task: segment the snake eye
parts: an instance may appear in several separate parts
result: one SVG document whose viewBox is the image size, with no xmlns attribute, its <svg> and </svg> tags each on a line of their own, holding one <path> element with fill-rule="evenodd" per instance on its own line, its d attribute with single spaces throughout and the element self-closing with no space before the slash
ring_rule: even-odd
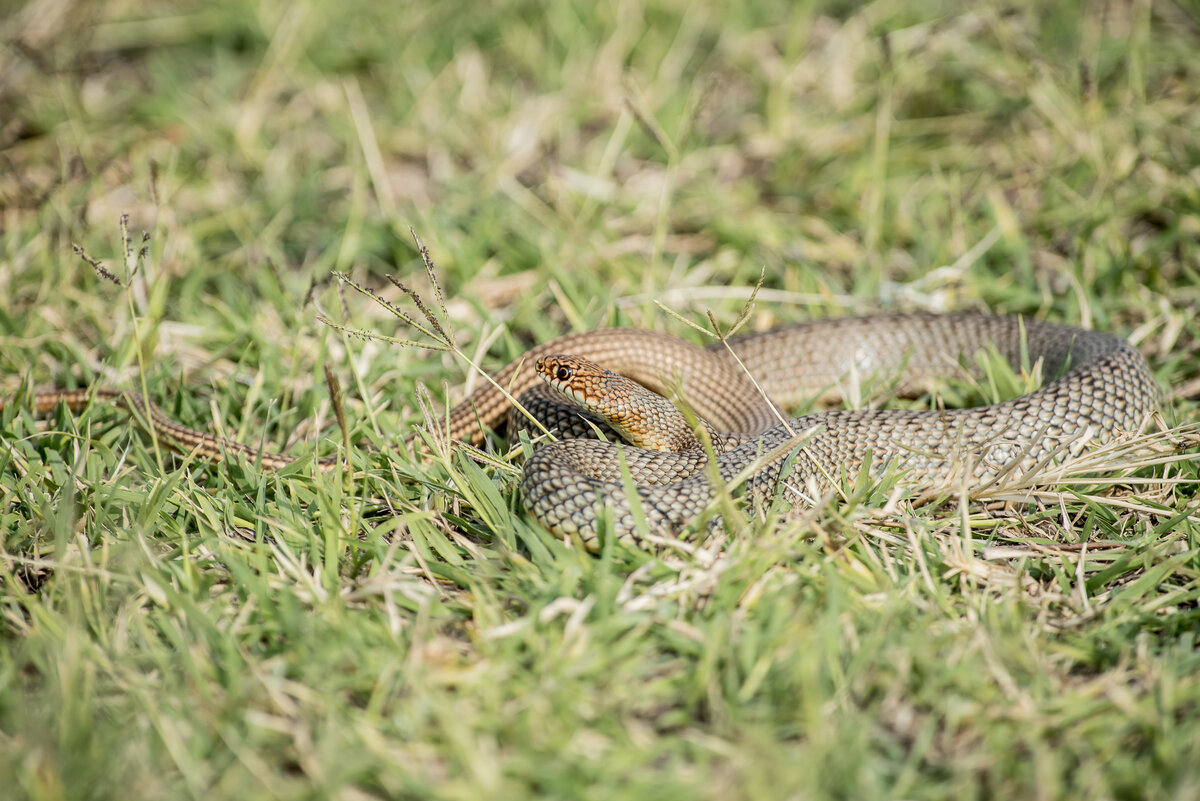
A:
<svg viewBox="0 0 1200 801">
<path fill-rule="evenodd" d="M 569 368 L 565 366 L 558 366 L 555 372 L 555 377 L 560 381 L 568 381 L 571 377 L 571 372 Z"/>
</svg>

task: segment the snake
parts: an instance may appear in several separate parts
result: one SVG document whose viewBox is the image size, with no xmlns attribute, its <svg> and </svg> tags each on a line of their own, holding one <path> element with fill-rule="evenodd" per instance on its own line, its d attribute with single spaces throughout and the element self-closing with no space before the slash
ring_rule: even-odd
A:
<svg viewBox="0 0 1200 801">
<path fill-rule="evenodd" d="M 941 315 L 921 313 L 842 318 L 786 326 L 737 338 L 703 350 L 671 338 L 617 331 L 607 334 L 594 350 L 580 342 L 553 342 L 529 354 L 540 377 L 568 402 L 608 421 L 617 432 L 648 423 L 610 418 L 598 402 L 596 385 L 614 380 L 604 373 L 624 374 L 658 394 L 679 396 L 695 413 L 699 427 L 715 447 L 711 456 L 695 445 L 656 450 L 585 439 L 562 439 L 535 452 L 525 467 L 521 488 L 525 506 L 547 529 L 597 550 L 604 534 L 637 546 L 648 537 L 679 536 L 711 507 L 722 488 L 742 481 L 749 498 L 812 506 L 851 480 L 896 475 L 899 482 L 927 491 L 981 492 L 1007 475 L 1030 473 L 1146 426 L 1162 398 L 1143 355 L 1127 341 L 1111 334 L 1019 317 L 965 313 Z M 834 399 L 860 381 L 894 375 L 896 395 L 917 395 L 944 378 L 963 375 L 972 355 L 991 349 L 1015 369 L 1037 363 L 1048 380 L 1036 390 L 1004 402 L 963 409 L 840 409 L 784 419 L 778 410 L 806 401 Z M 662 427 L 661 405 L 644 418 Z M 651 354 L 660 366 L 645 376 Z"/>
<path fill-rule="evenodd" d="M 547 429 L 558 439 L 536 449 L 525 465 L 519 488 L 527 511 L 550 532 L 597 551 L 606 537 L 637 547 L 657 537 L 683 537 L 730 486 L 755 501 L 815 505 L 849 481 L 893 475 L 917 489 L 978 492 L 1014 471 L 1034 471 L 1088 448 L 1143 429 L 1160 404 L 1161 394 L 1142 354 L 1126 340 L 1108 333 L 1023 317 L 967 313 L 899 313 L 814 320 L 734 337 L 703 347 L 658 331 L 616 327 L 568 334 L 529 349 L 450 411 L 444 436 L 478 446 L 493 432 Z M 970 373 L 971 357 L 992 350 L 1017 370 L 1036 364 L 1047 379 L 1039 388 L 1008 401 L 968 408 L 822 410 L 789 419 L 785 409 L 835 402 L 876 379 L 889 381 L 896 396 L 916 397 L 943 380 Z M 294 460 L 176 423 L 140 393 L 104 388 L 74 391 L 52 390 L 32 394 L 33 410 L 44 413 L 61 404 L 77 410 L 93 400 L 108 400 L 141 416 L 178 450 L 217 460 L 238 454 L 267 471 L 280 470 Z M 611 377 L 617 392 L 639 396 L 629 417 L 622 396 L 615 405 L 596 404 L 596 379 Z M 339 464 L 334 456 L 315 461 L 325 471 Z M 515 412 L 514 399 L 536 419 L 534 424 Z"/>
</svg>

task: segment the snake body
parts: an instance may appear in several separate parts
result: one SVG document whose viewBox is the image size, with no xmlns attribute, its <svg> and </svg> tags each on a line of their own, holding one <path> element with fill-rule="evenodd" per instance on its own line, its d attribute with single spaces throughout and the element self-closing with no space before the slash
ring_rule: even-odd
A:
<svg viewBox="0 0 1200 801">
<path fill-rule="evenodd" d="M 33 411 L 39 415 L 46 415 L 61 405 L 76 412 L 95 402 L 107 402 L 138 416 L 164 438 L 164 443 L 177 451 L 220 461 L 233 456 L 241 456 L 251 463 L 256 463 L 265 471 L 278 471 L 296 461 L 289 456 L 251 447 L 231 439 L 218 436 L 177 423 L 158 406 L 141 393 L 107 387 L 94 387 L 89 389 L 40 391 L 32 395 Z M 322 469 L 331 469 L 338 463 L 334 457 L 317 460 Z"/>
<path fill-rule="evenodd" d="M 978 489 L 1008 470 L 1027 470 L 1115 434 L 1139 430 L 1157 407 L 1160 393 L 1141 355 L 1127 342 L 1109 334 L 1017 318 L 970 314 L 889 315 L 817 321 L 743 336 L 706 349 L 657 332 L 615 328 L 567 335 L 536 347 L 497 373 L 493 380 L 450 411 L 447 436 L 479 445 L 491 430 L 504 428 L 515 396 L 536 406 L 548 427 L 567 435 L 587 430 L 595 420 L 568 403 L 548 399 L 535 365 L 545 357 L 565 353 L 593 361 L 658 393 L 681 398 L 718 438 L 731 432 L 711 470 L 704 449 L 663 452 L 595 440 L 565 439 L 540 448 L 526 465 L 521 488 L 527 510 L 551 531 L 598 548 L 604 518 L 613 537 L 636 544 L 643 532 L 675 535 L 711 505 L 715 483 L 729 483 L 748 470 L 746 485 L 753 496 L 771 497 L 799 432 L 811 432 L 795 454 L 787 484 L 789 499 L 810 502 L 867 467 L 872 477 L 896 468 L 905 480 L 922 488 Z M 1041 361 L 1043 374 L 1053 379 L 1037 390 L 1010 401 L 978 408 L 918 411 L 874 409 L 820 412 L 781 423 L 781 409 L 804 402 L 835 400 L 860 379 L 895 377 L 897 394 L 914 395 L 936 379 L 963 374 L 963 359 L 992 346 L 1013 366 Z M 279 470 L 293 460 L 177 424 L 139 393 L 102 389 L 35 393 L 33 407 L 43 413 L 61 402 L 76 410 L 92 400 L 109 400 L 141 416 L 178 449 L 217 460 L 238 453 L 267 470 Z M 336 458 L 317 460 L 322 470 L 336 467 Z M 638 485 L 627 495 L 626 474 Z"/>
</svg>

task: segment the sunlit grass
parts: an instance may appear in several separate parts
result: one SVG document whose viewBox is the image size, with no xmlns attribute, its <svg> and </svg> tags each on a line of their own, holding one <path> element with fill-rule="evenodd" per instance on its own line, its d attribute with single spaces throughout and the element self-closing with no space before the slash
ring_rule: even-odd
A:
<svg viewBox="0 0 1200 801">
<path fill-rule="evenodd" d="M 476 4 L 67 3 L 30 2 L 0 18 L 0 605 L 0 767 L 9 795 L 31 798 L 760 798 L 1176 798 L 1200 787 L 1196 432 L 1200 127 L 1200 27 L 1183 4 L 750 3 Z M 1116 331 L 1144 351 L 1166 393 L 1163 428 L 1038 477 L 1013 476 L 973 504 L 855 483 L 814 511 L 771 510 L 679 546 L 643 551 L 612 544 L 594 556 L 546 534 L 520 509 L 517 449 L 489 442 L 482 460 L 447 451 L 413 460 L 402 441 L 483 379 L 454 353 L 361 339 L 321 321 L 406 339 L 422 335 L 336 281 L 337 271 L 422 319 L 386 274 L 433 298 L 411 230 L 432 250 L 456 347 L 488 370 L 563 332 L 624 323 L 700 338 L 655 302 L 696 323 L 730 325 L 765 271 L 749 327 L 880 309 L 992 309 Z M 265 475 L 246 460 L 215 466 L 172 455 L 113 408 L 35 420 L 19 404 L 30 387 L 100 383 L 148 392 L 175 420 L 298 457 L 287 471 Z M 951 384 L 914 404 L 984 401 L 1023 392 L 1030 380 L 983 357 L 987 381 Z M 344 389 L 350 450 L 346 452 L 322 373 L 329 366 Z M 150 233 L 148 259 L 130 278 L 118 222 L 125 213 L 135 248 Z M 125 283 L 114 287 L 72 251 L 76 244 Z M 341 453 L 350 470 L 321 473 L 312 457 Z"/>
</svg>

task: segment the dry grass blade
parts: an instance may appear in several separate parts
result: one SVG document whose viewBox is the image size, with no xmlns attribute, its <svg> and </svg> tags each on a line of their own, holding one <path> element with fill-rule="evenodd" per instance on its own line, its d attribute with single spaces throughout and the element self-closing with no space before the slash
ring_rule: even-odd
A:
<svg viewBox="0 0 1200 801">
<path fill-rule="evenodd" d="M 357 331 L 353 335 L 384 341 L 392 341 L 398 344 L 411 344 L 417 347 L 426 347 L 436 350 L 449 350 L 457 352 L 457 348 L 453 341 L 448 338 L 441 327 L 428 311 L 424 304 L 418 301 L 416 305 L 428 322 L 428 326 L 420 324 L 411 316 L 369 288 L 364 287 L 345 274 L 335 271 L 334 275 L 344 284 L 370 299 L 382 308 L 408 325 L 416 329 L 430 339 L 431 343 L 424 343 L 408 340 L 395 340 L 379 335 L 372 335 L 367 332 Z M 409 289 L 393 281 L 410 299 L 417 296 Z M 320 318 L 328 325 L 332 325 L 340 330 L 348 330 L 338 325 L 327 322 L 327 318 Z"/>
<path fill-rule="evenodd" d="M 441 314 L 441 318 L 446 329 L 446 339 L 453 342 L 453 334 L 450 324 L 450 316 L 447 310 L 443 293 L 437 275 L 437 271 L 430 252 L 414 229 L 410 228 L 410 232 L 418 248 L 426 273 L 434 292 Z M 422 308 L 423 311 L 432 324 L 436 326 L 436 322 L 430 314 Z M 418 296 L 412 295 L 415 301 L 421 306 Z"/>
<path fill-rule="evenodd" d="M 323 324 L 337 331 L 353 338 L 365 341 L 375 341 L 407 347 L 411 347 L 436 351 L 450 351 L 454 349 L 449 345 L 437 342 L 412 340 L 395 337 L 368 330 L 351 328 L 332 320 L 323 314 L 317 314 L 316 319 Z"/>
</svg>

